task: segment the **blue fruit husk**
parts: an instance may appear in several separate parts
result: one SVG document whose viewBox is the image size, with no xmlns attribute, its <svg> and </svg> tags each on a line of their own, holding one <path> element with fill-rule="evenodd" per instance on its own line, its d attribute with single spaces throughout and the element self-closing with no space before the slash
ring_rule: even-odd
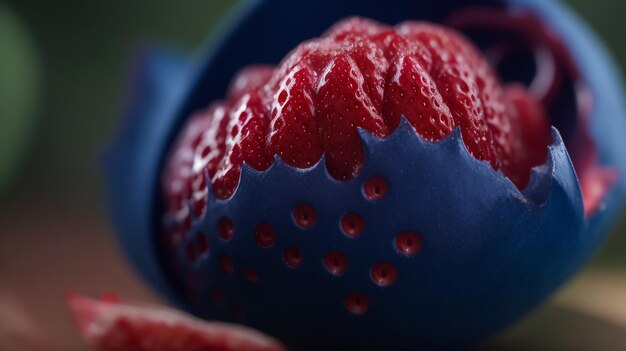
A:
<svg viewBox="0 0 626 351">
<path fill-rule="evenodd" d="M 534 9 L 560 35 L 573 56 L 595 99 L 590 131 L 597 145 L 602 165 L 616 169 L 620 176 L 597 211 L 588 218 L 584 214 L 579 182 L 558 131 L 553 128 L 547 163 L 533 170 L 532 183 L 522 192 L 504 176 L 468 154 L 458 130 L 437 144 L 422 140 L 405 120 L 392 135 L 382 140 L 361 131 L 366 161 L 357 178 L 339 182 L 328 175 L 323 160 L 310 169 L 294 169 L 277 158 L 270 169 L 261 173 L 244 165 L 238 189 L 230 200 L 217 200 L 209 193 L 207 215 L 192 222 L 192 229 L 174 257 L 166 257 L 160 247 L 162 221 L 159 176 L 169 145 L 187 116 L 223 95 L 230 78 L 243 65 L 255 62 L 275 62 L 298 42 L 317 35 L 337 20 L 348 15 L 364 15 L 390 24 L 414 17 L 435 21 L 459 4 L 453 1 L 443 4 L 410 0 L 372 4 L 353 0 L 330 6 L 330 0 L 305 2 L 277 1 L 244 2 L 222 27 L 206 55 L 191 61 L 169 54 L 147 51 L 140 61 L 131 110 L 107 156 L 107 174 L 110 206 L 120 242 L 141 275 L 156 289 L 181 308 L 205 318 L 235 321 L 256 327 L 296 346 L 345 347 L 396 349 L 420 347 L 470 345 L 485 340 L 539 304 L 579 269 L 603 240 L 621 210 L 626 193 L 626 146 L 626 110 L 623 103 L 623 91 L 615 66 L 598 41 L 571 12 L 554 1 L 516 0 L 509 4 Z M 416 231 L 423 237 L 423 248 L 414 258 L 399 254 L 392 244 L 396 235 L 404 231 Z M 388 261 L 398 268 L 398 281 L 390 287 L 381 287 L 371 282 L 370 267 L 378 261 Z M 373 202 L 363 197 L 363 183 L 372 176 L 384 176 L 391 186 L 385 199 Z M 328 250 L 341 250 L 348 259 L 348 271 L 338 278 L 325 271 L 322 258 Z M 349 238 L 340 231 L 339 220 L 347 212 L 357 213 L 366 221 L 365 231 L 357 238 Z M 294 224 L 291 214 L 297 204 L 309 203 L 318 214 L 314 227 L 303 230 Z M 254 227 L 262 221 L 273 226 L 277 240 L 271 248 L 260 248 L 254 240 Z M 368 295 L 370 308 L 360 316 L 345 309 L 344 296 L 352 291 Z M 184 249 L 203 234 L 209 242 L 209 253 L 190 263 Z M 290 245 L 302 249 L 303 261 L 297 269 L 289 268 L 282 259 L 283 250 Z M 235 224 L 233 239 L 225 242 L 217 234 L 217 221 L 227 215 Z M 229 275 L 219 269 L 218 259 L 222 253 L 232 256 L 235 270 Z M 249 266 L 259 274 L 257 284 L 245 280 L 243 270 Z M 183 268 L 177 275 L 167 268 L 173 263 Z M 218 301 L 209 297 L 218 291 L 225 298 Z M 490 2 L 464 1 L 468 4 Z"/>
</svg>

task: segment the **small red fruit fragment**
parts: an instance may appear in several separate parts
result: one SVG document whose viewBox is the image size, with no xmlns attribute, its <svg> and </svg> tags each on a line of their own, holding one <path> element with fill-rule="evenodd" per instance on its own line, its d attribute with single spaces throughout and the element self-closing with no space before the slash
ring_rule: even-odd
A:
<svg viewBox="0 0 626 351">
<path fill-rule="evenodd" d="M 602 206 L 602 201 L 609 190 L 614 185 L 618 178 L 618 172 L 614 169 L 601 168 L 596 166 L 584 170 L 579 176 L 583 197 L 584 209 L 586 214 L 589 215 L 594 213 Z"/>
<path fill-rule="evenodd" d="M 68 294 L 67 301 L 80 330 L 87 342 L 102 351 L 223 351 L 282 351 L 287 349 L 274 339 L 250 328 L 218 322 L 205 322 L 177 311 L 159 307 L 142 307 L 129 305 L 113 301 L 101 301 L 74 294 Z"/>
</svg>

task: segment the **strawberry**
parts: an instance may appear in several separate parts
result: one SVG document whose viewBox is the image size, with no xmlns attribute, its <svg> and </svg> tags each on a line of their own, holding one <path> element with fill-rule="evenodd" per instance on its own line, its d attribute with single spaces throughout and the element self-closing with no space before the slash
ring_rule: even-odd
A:
<svg viewBox="0 0 626 351">
<path fill-rule="evenodd" d="M 233 80 L 226 98 L 191 116 L 173 145 L 166 163 L 162 179 L 166 215 L 165 246 L 173 274 L 193 294 L 198 281 L 184 264 L 202 262 L 209 255 L 220 272 L 229 276 L 235 274 L 241 259 L 235 260 L 232 253 L 218 252 L 212 257 L 214 241 L 198 231 L 192 223 L 206 217 L 209 186 L 217 199 L 225 200 L 233 197 L 237 189 L 244 162 L 254 170 L 263 172 L 270 168 L 275 156 L 291 167 L 306 169 L 314 167 L 323 157 L 328 174 L 341 182 L 357 178 L 365 164 L 365 151 L 359 128 L 379 139 L 388 138 L 398 127 L 403 115 L 414 130 L 426 141 L 438 143 L 459 127 L 466 148 L 472 156 L 503 172 L 519 189 L 527 186 L 531 167 L 545 163 L 550 134 L 546 113 L 533 96 L 521 86 L 503 86 L 481 53 L 462 35 L 446 27 L 420 22 L 408 22 L 392 27 L 361 18 L 350 18 L 335 25 L 320 38 L 303 43 L 293 50 L 277 67 L 253 66 L 242 69 Z M 327 272 L 341 277 L 349 268 L 350 262 L 343 252 L 330 248 L 320 257 Z M 254 240 L 261 249 L 271 250 L 280 239 L 281 232 L 262 220 L 254 228 Z M 372 281 L 381 286 L 394 285 L 398 272 L 393 264 L 383 259 L 371 268 Z M 365 220 L 355 213 L 347 213 L 342 217 L 340 227 L 345 236 L 356 239 L 367 229 Z M 412 257 L 419 251 L 421 240 L 419 234 L 409 231 L 396 238 L 397 251 Z M 296 206 L 293 213 L 295 224 L 305 230 L 315 225 L 316 209 L 303 202 Z M 309 253 L 295 244 L 280 249 L 285 264 L 292 269 L 299 269 Z M 364 185 L 363 192 L 372 201 L 383 200 L 389 187 L 384 177 L 373 177 Z M 370 303 L 369 297 L 357 291 L 345 294 L 344 307 L 355 314 L 365 313 Z M 234 223 L 228 215 L 217 224 L 220 242 L 232 242 Z M 242 267 L 247 281 L 257 282 L 260 275 L 250 266 Z"/>
<path fill-rule="evenodd" d="M 85 339 L 99 350 L 108 351 L 174 351 L 178 350 L 185 351 L 203 350 L 210 351 L 238 351 L 242 350 L 257 351 L 277 351 L 286 350 L 278 341 L 245 327 L 213 322 L 205 322 L 186 315 L 180 312 L 163 308 L 133 306 L 122 303 L 116 296 L 108 294 L 97 300 L 72 293 L 67 296 L 69 306 Z"/>
<path fill-rule="evenodd" d="M 337 179 L 346 181 L 356 176 L 363 165 L 363 149 L 357 127 L 383 139 L 396 129 L 402 116 L 406 117 L 417 133 L 428 141 L 440 141 L 459 126 L 468 151 L 477 159 L 487 161 L 497 170 L 501 170 L 521 189 L 528 183 L 530 168 L 545 162 L 547 146 L 550 142 L 549 128 L 543 107 L 521 87 L 504 89 L 485 59 L 469 40 L 453 30 L 433 24 L 409 22 L 392 27 L 361 18 L 352 18 L 339 22 L 322 37 L 303 43 L 288 55 L 278 67 L 254 66 L 243 69 L 234 79 L 226 100 L 217 102 L 190 118 L 172 149 L 164 172 L 163 187 L 168 213 L 184 230 L 190 214 L 184 205 L 191 200 L 196 217 L 204 212 L 207 185 L 203 177 L 206 170 L 215 196 L 221 199 L 229 198 L 236 190 L 243 161 L 258 171 L 269 169 L 275 154 L 292 167 L 307 168 L 314 166 L 324 154 L 328 172 Z"/>
<path fill-rule="evenodd" d="M 259 308 L 266 306 L 284 311 L 300 306 L 288 299 L 273 301 L 276 285 L 262 285 L 277 279 L 286 279 L 263 252 L 278 251 L 282 264 L 294 271 L 307 271 L 311 275 L 300 282 L 321 281 L 327 276 L 340 277 L 369 271 L 369 280 L 377 286 L 391 290 L 402 284 L 400 261 L 384 254 L 337 249 L 335 228 L 355 243 L 373 239 L 368 226 L 376 227 L 384 219 L 364 218 L 348 209 L 363 200 L 340 196 L 334 205 L 304 202 L 278 205 L 288 197 L 260 200 L 258 208 L 249 208 L 250 203 L 238 191 L 244 163 L 257 172 L 269 172 L 276 156 L 285 164 L 297 169 L 313 169 L 323 158 L 328 174 L 346 187 L 366 169 L 366 150 L 359 129 L 380 140 L 390 138 L 404 119 L 425 142 L 440 142 L 458 128 L 468 154 L 505 174 L 519 189 L 528 185 L 531 167 L 545 163 L 551 136 L 546 113 L 530 92 L 520 85 L 503 86 L 485 59 L 469 40 L 451 29 L 429 23 L 408 22 L 392 27 L 361 18 L 351 18 L 336 24 L 321 37 L 298 45 L 277 67 L 253 66 L 241 70 L 231 84 L 228 96 L 191 116 L 172 146 L 162 177 L 165 206 L 165 256 L 181 292 L 188 293 L 197 314 L 205 317 L 243 321 L 235 310 L 242 307 L 252 315 L 244 322 L 300 346 L 307 338 L 281 324 L 289 318 L 266 323 Z M 285 206 L 293 206 L 292 218 L 298 229 L 305 231 L 313 228 L 320 212 L 320 225 L 328 226 L 334 211 L 344 211 L 336 224 L 324 228 L 328 243 L 285 242 L 303 235 L 290 232 L 290 223 L 274 227 L 270 218 L 284 210 Z M 333 298 L 341 297 L 342 310 L 357 316 L 382 306 L 379 298 L 375 303 L 361 288 L 335 288 Z M 392 174 L 371 174 L 363 184 L 361 192 L 369 201 L 383 203 L 394 185 L 389 184 Z M 409 228 L 399 228 L 402 232 L 392 233 L 394 251 L 407 258 L 418 254 L 422 246 L 422 235 Z M 260 306 L 250 306 L 239 294 L 259 294 Z M 243 287 L 225 277 L 242 277 L 254 286 Z M 263 189 L 254 188 L 252 196 L 262 196 Z M 385 168 L 385 173 L 406 171 Z M 319 263 L 316 271 L 311 271 L 313 262 Z M 301 190 L 291 188 L 289 196 Z M 311 290 L 298 285 L 297 291 Z M 236 214 L 245 211 L 245 219 Z"/>
</svg>

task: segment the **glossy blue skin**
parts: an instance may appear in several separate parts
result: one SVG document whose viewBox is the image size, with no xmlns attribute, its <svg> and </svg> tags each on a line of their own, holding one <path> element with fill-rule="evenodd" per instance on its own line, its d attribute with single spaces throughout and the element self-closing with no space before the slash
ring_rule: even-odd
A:
<svg viewBox="0 0 626 351">
<path fill-rule="evenodd" d="M 217 201 L 210 196 L 208 215 L 194 222 L 190 240 L 200 233 L 207 235 L 212 252 L 194 265 L 187 263 L 182 247 L 178 256 L 197 280 L 188 287 L 167 274 L 157 246 L 161 218 L 159 208 L 159 173 L 169 143 L 188 114 L 223 96 L 229 80 L 237 69 L 248 63 L 276 62 L 301 40 L 317 36 L 330 25 L 346 15 L 362 15 L 388 23 L 417 18 L 436 21 L 459 4 L 491 3 L 475 1 L 448 1 L 446 6 L 413 0 L 391 0 L 383 2 L 270 0 L 245 2 L 222 27 L 216 41 L 198 61 L 188 64 L 171 56 L 147 55 L 136 83 L 139 93 L 119 136 L 107 158 L 110 205 L 121 243 L 142 275 L 160 292 L 183 308 L 204 317 L 238 321 L 262 329 L 293 345 L 398 349 L 413 349 L 426 346 L 462 346 L 478 343 L 519 318 L 542 301 L 577 270 L 596 249 L 620 211 L 626 192 L 626 180 L 621 176 L 598 212 L 588 219 L 584 218 L 579 186 L 567 153 L 555 130 L 548 164 L 537 170 L 530 186 L 521 194 L 506 177 L 468 155 L 457 132 L 438 144 L 425 143 L 406 123 L 383 142 L 363 133 L 366 163 L 357 179 L 339 183 L 328 176 L 322 162 L 310 170 L 294 169 L 276 161 L 270 170 L 260 173 L 245 167 L 238 191 L 228 201 Z M 570 50 L 595 98 L 591 132 L 599 149 L 602 163 L 626 175 L 626 111 L 622 102 L 623 92 L 615 66 L 599 43 L 571 12 L 556 2 L 541 0 L 512 0 L 508 3 L 533 8 L 557 31 Z M 419 231 L 424 237 L 424 249 L 412 259 L 395 253 L 392 244 L 395 234 L 405 230 Z M 380 260 L 390 261 L 399 268 L 398 282 L 389 288 L 377 287 L 369 277 L 369 267 Z M 362 182 L 374 174 L 387 177 L 391 188 L 386 198 L 373 204 L 361 195 Z M 339 232 L 338 220 L 345 211 L 355 211 L 367 220 L 366 230 L 358 239 L 349 239 Z M 339 278 L 327 274 L 321 262 L 324 251 L 338 248 L 349 258 L 348 272 Z M 308 202 L 316 209 L 318 220 L 313 229 L 303 231 L 294 225 L 290 215 L 295 204 Z M 372 301 L 367 314 L 354 316 L 343 307 L 343 294 L 353 291 L 367 293 Z M 271 223 L 277 234 L 277 242 L 271 249 L 259 249 L 252 236 L 254 226 L 260 221 Z M 281 259 L 282 248 L 293 244 L 303 249 L 303 266 L 291 271 Z M 216 221 L 223 215 L 230 215 L 236 227 L 233 239 L 227 243 L 215 236 Z M 217 269 L 216 260 L 220 251 L 233 254 L 235 272 L 229 278 Z M 248 264 L 259 273 L 259 283 L 252 285 L 243 279 L 242 268 Z M 225 292 L 226 307 L 214 306 L 208 297 L 215 288 Z M 228 310 L 242 308 L 246 318 L 233 320 Z M 189 290 L 203 297 L 194 303 L 187 300 Z"/>
</svg>

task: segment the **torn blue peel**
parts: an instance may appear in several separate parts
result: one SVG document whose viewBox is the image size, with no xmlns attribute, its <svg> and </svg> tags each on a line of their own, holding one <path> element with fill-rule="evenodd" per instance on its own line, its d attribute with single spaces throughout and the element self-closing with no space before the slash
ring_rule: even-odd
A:
<svg viewBox="0 0 626 351">
<path fill-rule="evenodd" d="M 247 63 L 275 62 L 299 42 L 322 33 L 332 22 L 349 15 L 363 15 L 389 24 L 412 18 L 436 20 L 460 5 L 453 1 L 432 2 L 397 0 L 389 2 L 257 0 L 243 3 L 222 30 L 222 35 L 195 64 L 174 55 L 146 54 L 136 85 L 136 95 L 119 134 L 106 157 L 107 184 L 111 212 L 120 243 L 139 272 L 157 290 L 181 308 L 206 318 L 235 321 L 256 327 L 296 346 L 398 349 L 444 345 L 469 345 L 485 340 L 541 303 L 582 265 L 601 243 L 620 211 L 626 194 L 626 137 L 626 114 L 621 83 L 615 66 L 600 44 L 573 14 L 554 0 L 513 0 L 506 2 L 539 12 L 569 47 L 595 97 L 590 129 L 599 148 L 602 164 L 619 170 L 621 176 L 600 209 L 587 220 L 584 216 L 580 186 L 559 132 L 553 129 L 547 164 L 534 168 L 529 186 L 522 191 L 488 164 L 472 158 L 463 144 L 459 130 L 435 144 L 419 137 L 405 119 L 391 136 L 381 140 L 361 130 L 366 160 L 357 178 L 347 181 L 334 180 L 327 172 L 324 159 L 309 169 L 292 168 L 277 158 L 271 168 L 261 173 L 244 164 L 238 189 L 230 199 L 218 200 L 209 192 L 206 216 L 192 220 L 192 229 L 175 256 L 185 273 L 175 277 L 166 267 L 167 261 L 160 248 L 162 218 L 159 184 L 163 161 L 173 137 L 192 113 L 223 96 L 232 74 Z M 401 255 L 393 246 L 395 235 L 412 230 L 423 236 L 422 250 L 412 258 Z M 370 267 L 378 261 L 389 261 L 399 270 L 396 284 L 383 288 L 371 282 Z M 349 260 L 346 273 L 338 278 L 326 272 L 321 259 L 328 250 L 341 250 Z M 369 201 L 363 196 L 362 185 L 370 176 L 384 176 L 390 185 L 387 195 L 380 201 Z M 339 219 L 347 212 L 358 213 L 365 221 L 365 231 L 357 238 L 349 238 L 340 231 Z M 304 230 L 295 225 L 292 216 L 294 207 L 304 202 L 315 208 L 317 221 L 312 228 Z M 354 316 L 344 307 L 344 295 L 353 292 L 365 293 L 371 301 L 368 311 Z M 261 221 L 273 226 L 277 240 L 271 248 L 260 248 L 254 240 L 254 227 Z M 207 235 L 210 252 L 192 264 L 183 250 L 198 235 Z M 288 245 L 302 249 L 302 264 L 296 269 L 288 268 L 281 255 Z M 216 234 L 217 223 L 224 215 L 232 219 L 235 227 L 232 240 L 224 241 Z M 218 255 L 224 253 L 232 255 L 235 270 L 229 276 L 219 269 Z M 257 284 L 244 280 L 244 268 L 253 267 L 259 276 Z M 225 304 L 215 304 L 209 296 L 222 292 Z M 463 4 L 498 4 L 502 1 L 463 1 Z"/>
<path fill-rule="evenodd" d="M 534 11 L 545 20 L 565 44 L 579 70 L 582 79 L 590 90 L 593 100 L 593 109 L 590 116 L 588 128 L 598 150 L 601 165 L 617 170 L 619 178 L 606 195 L 599 209 L 590 216 L 586 234 L 594 239 L 599 244 L 614 225 L 616 219 L 621 215 L 626 199 L 626 150 L 626 107 L 624 97 L 624 88 L 618 66 L 606 48 L 589 27 L 572 9 L 562 5 L 560 1 L 526 0 L 510 0 L 511 4 Z M 591 255 L 597 246 L 590 250 Z"/>
<path fill-rule="evenodd" d="M 457 129 L 442 141 L 434 143 L 423 140 L 403 117 L 400 127 L 386 139 L 379 139 L 361 130 L 366 161 L 358 177 L 348 181 L 337 181 L 329 175 L 323 159 L 310 169 L 293 168 L 277 158 L 268 170 L 259 172 L 244 164 L 238 189 L 230 199 L 220 200 L 208 195 L 206 216 L 193 219 L 191 233 L 178 248 L 178 260 L 195 279 L 178 281 L 189 291 L 208 297 L 215 288 L 225 293 L 226 306 L 215 305 L 207 297 L 190 308 L 204 318 L 241 322 L 269 333 L 296 345 L 323 346 L 332 341 L 346 347 L 351 345 L 401 348 L 416 344 L 446 344 L 450 339 L 467 345 L 483 339 L 514 320 L 543 299 L 573 273 L 587 252 L 588 241 L 583 236 L 585 222 L 580 191 L 573 168 L 558 132 L 554 130 L 547 164 L 543 166 L 546 176 L 534 178 L 529 188 L 547 190 L 546 201 L 537 202 L 520 192 L 510 180 L 494 170 L 488 162 L 478 161 L 469 154 Z M 406 231 L 419 232 L 424 240 L 421 252 L 411 259 L 399 254 L 393 244 L 396 235 Z M 369 275 L 370 267 L 381 260 L 392 263 L 399 271 L 398 281 L 392 287 L 382 288 L 374 284 Z M 371 176 L 383 176 L 389 184 L 389 191 L 382 201 L 373 202 L 363 197 L 362 186 Z M 328 250 L 340 250 L 349 261 L 347 272 L 340 277 L 329 275 L 321 260 Z M 360 317 L 347 312 L 343 302 L 344 295 L 352 290 L 363 293 L 370 297 L 370 309 Z M 367 222 L 364 232 L 355 240 L 341 233 L 340 218 L 349 211 L 357 214 Z M 314 207 L 317 220 L 313 228 L 304 230 L 294 224 L 291 213 L 296 206 L 304 203 Z M 269 223 L 276 233 L 276 243 L 269 249 L 260 248 L 254 238 L 255 225 Z M 198 261 L 188 262 L 186 247 L 194 244 L 197 235 L 206 235 L 211 251 Z M 288 268 L 281 255 L 288 246 L 302 249 L 302 264 L 296 269 Z M 225 216 L 232 220 L 235 227 L 232 240 L 224 241 L 217 233 L 218 221 Z M 219 256 L 225 253 L 232 257 L 235 269 L 231 275 L 220 270 Z M 244 278 L 244 271 L 249 266 L 258 273 L 258 282 L 253 284 Z M 235 308 L 244 310 L 245 320 L 234 319 L 229 312 Z"/>
<path fill-rule="evenodd" d="M 188 79 L 191 66 L 186 58 L 173 53 L 157 50 L 145 50 L 137 55 L 133 87 L 134 93 L 130 95 L 129 107 L 123 119 L 117 136 L 105 156 L 104 165 L 107 176 L 108 198 L 112 219 L 118 234 L 118 238 L 128 257 L 143 278 L 161 293 L 175 302 L 178 297 L 164 272 L 158 253 L 154 223 L 155 216 L 160 216 L 155 210 L 154 204 L 159 202 L 157 178 L 160 173 L 160 162 L 168 146 L 167 142 L 173 132 L 174 126 L 172 117 L 182 96 Z"/>
</svg>

